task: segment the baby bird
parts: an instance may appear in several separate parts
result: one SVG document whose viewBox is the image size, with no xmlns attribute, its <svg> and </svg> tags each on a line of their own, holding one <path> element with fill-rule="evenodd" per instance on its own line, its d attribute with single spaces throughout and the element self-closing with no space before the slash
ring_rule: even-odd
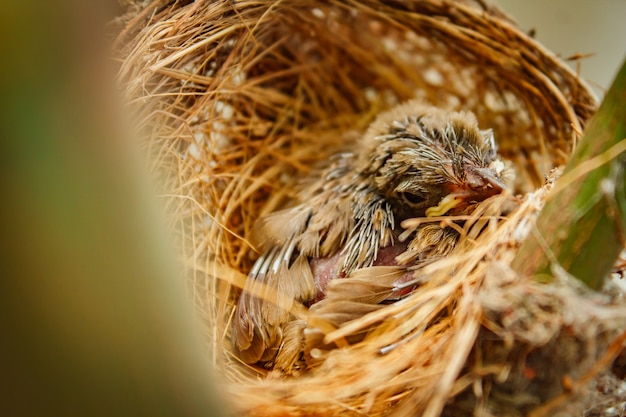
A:
<svg viewBox="0 0 626 417">
<path fill-rule="evenodd" d="M 408 244 L 397 245 L 401 221 L 409 218 L 464 214 L 471 211 L 473 205 L 501 192 L 506 188 L 503 182 L 504 165 L 497 157 L 492 130 L 479 130 L 474 114 L 466 112 L 449 112 L 414 101 L 409 101 L 381 114 L 370 126 L 351 152 L 345 152 L 334 155 L 324 169 L 309 181 L 299 195 L 299 204 L 261 218 L 258 226 L 263 239 L 264 252 L 249 273 L 233 319 L 231 334 L 234 350 L 244 362 L 273 364 L 289 330 L 289 323 L 295 318 L 289 313 L 295 300 L 305 305 L 310 305 L 322 299 L 328 280 L 346 277 L 359 269 L 382 264 L 408 265 L 425 257 L 446 254 L 453 248 L 458 235 L 453 231 L 432 235 L 425 244 L 424 233 L 417 233 Z M 326 262 L 331 267 L 320 267 Z"/>
</svg>

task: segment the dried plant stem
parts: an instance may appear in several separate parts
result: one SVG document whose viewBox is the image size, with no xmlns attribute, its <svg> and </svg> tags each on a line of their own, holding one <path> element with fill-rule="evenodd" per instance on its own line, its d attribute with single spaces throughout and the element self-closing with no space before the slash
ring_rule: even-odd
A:
<svg viewBox="0 0 626 417">
<path fill-rule="evenodd" d="M 538 217 L 536 227 L 523 244 L 513 263 L 514 267 L 525 274 L 533 274 L 538 277 L 553 276 L 563 269 L 592 288 L 599 288 L 610 271 L 624 245 L 624 232 L 626 225 L 626 189 L 624 179 L 624 170 L 626 162 L 624 145 L 626 137 L 626 61 L 617 76 L 598 112 L 590 124 L 575 153 L 566 167 L 563 177 L 556 183 L 556 188 Z M 568 186 L 561 186 L 561 182 L 566 182 Z"/>
</svg>

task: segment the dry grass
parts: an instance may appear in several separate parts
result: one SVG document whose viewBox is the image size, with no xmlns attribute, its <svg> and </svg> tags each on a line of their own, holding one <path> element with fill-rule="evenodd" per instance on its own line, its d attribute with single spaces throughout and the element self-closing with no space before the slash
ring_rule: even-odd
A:
<svg viewBox="0 0 626 417">
<path fill-rule="evenodd" d="M 161 181 L 191 282 L 193 299 L 206 330 L 210 355 L 225 381 L 225 390 L 238 415 L 469 415 L 521 415 L 536 410 L 537 415 L 552 415 L 538 407 L 561 395 L 580 399 L 569 407 L 589 407 L 597 398 L 586 391 L 596 379 L 589 376 L 626 323 L 626 309 L 615 304 L 622 292 L 593 296 L 563 277 L 549 287 L 519 276 L 508 267 L 520 242 L 529 231 L 551 185 L 543 187 L 545 175 L 566 161 L 596 105 L 587 87 L 560 60 L 519 30 L 508 17 L 478 1 L 368 1 L 222 1 L 134 3 L 126 17 L 115 47 L 121 62 L 119 80 L 136 112 L 137 128 L 149 134 L 146 148 Z M 293 196 L 294 185 L 318 161 L 326 159 L 348 136 L 360 133 L 379 111 L 414 96 L 442 107 L 472 109 L 482 127 L 493 127 L 502 155 L 515 164 L 517 197 L 509 194 L 488 200 L 465 224 L 463 243 L 449 258 L 429 264 L 421 273 L 429 280 L 411 296 L 336 329 L 324 327 L 320 317 L 305 317 L 324 331 L 326 339 L 345 346 L 339 349 L 316 351 L 318 361 L 312 369 L 288 378 L 240 363 L 229 351 L 228 331 L 233 302 L 256 255 L 248 237 L 256 218 L 281 206 Z M 340 341 L 364 328 L 373 328 L 362 342 L 350 345 Z M 564 388 L 564 377 L 574 385 Z"/>
</svg>

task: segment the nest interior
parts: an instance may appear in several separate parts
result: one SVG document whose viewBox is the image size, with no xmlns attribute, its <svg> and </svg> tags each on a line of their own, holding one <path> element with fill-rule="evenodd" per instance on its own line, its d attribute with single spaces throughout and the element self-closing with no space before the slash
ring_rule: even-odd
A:
<svg viewBox="0 0 626 417">
<path fill-rule="evenodd" d="M 224 380 L 228 398 L 237 412 L 254 415 L 466 415 L 516 415 L 548 413 L 579 389 L 593 391 L 591 374 L 626 321 L 626 311 L 614 305 L 621 294 L 593 296 L 564 279 L 548 287 L 517 275 L 508 266 L 551 185 L 544 186 L 549 171 L 566 162 L 597 104 L 586 86 L 564 63 L 519 29 L 507 15 L 481 1 L 304 0 L 298 1 L 167 1 L 129 2 L 115 46 L 121 61 L 119 79 L 132 105 L 138 128 L 149 135 L 145 146 L 162 183 L 190 279 L 192 297 L 206 330 L 208 351 Z M 230 351 L 228 326 L 239 290 L 257 254 L 248 239 L 256 219 L 292 200 L 298 181 L 342 145 L 345 137 L 361 133 L 380 111 L 413 97 L 443 108 L 474 111 L 481 127 L 493 128 L 500 154 L 515 167 L 516 206 L 505 221 L 497 221 L 506 197 L 484 208 L 480 236 L 468 228 L 466 241 L 450 258 L 428 265 L 429 283 L 401 304 L 389 305 L 375 316 L 377 327 L 362 342 L 326 352 L 319 366 L 288 378 L 240 362 Z M 335 338 L 345 337 L 363 324 L 357 322 L 336 330 Z M 589 408 L 594 399 L 567 403 L 567 407 Z M 571 378 L 574 388 L 563 385 L 564 377 Z M 398 346 L 382 356 L 382 347 Z"/>
</svg>

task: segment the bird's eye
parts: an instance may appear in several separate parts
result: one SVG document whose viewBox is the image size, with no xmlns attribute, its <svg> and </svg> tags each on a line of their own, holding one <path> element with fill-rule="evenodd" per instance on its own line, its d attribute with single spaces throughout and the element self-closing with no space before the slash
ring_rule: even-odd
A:
<svg viewBox="0 0 626 417">
<path fill-rule="evenodd" d="M 426 199 L 419 195 L 414 193 L 406 192 L 400 192 L 400 196 L 403 202 L 410 206 L 417 206 L 425 202 L 427 200 Z"/>
</svg>

